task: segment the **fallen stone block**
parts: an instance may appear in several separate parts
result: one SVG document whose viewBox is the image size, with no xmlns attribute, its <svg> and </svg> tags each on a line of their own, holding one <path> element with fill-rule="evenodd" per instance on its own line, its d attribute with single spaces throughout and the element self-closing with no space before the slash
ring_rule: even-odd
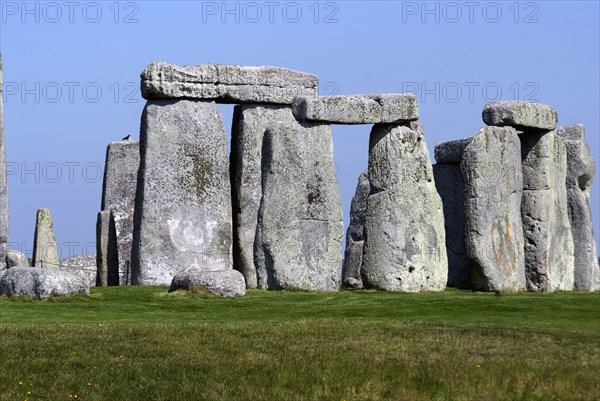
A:
<svg viewBox="0 0 600 401">
<path fill-rule="evenodd" d="M 212 64 L 204 64 L 196 66 L 181 66 L 160 62 L 156 62 L 149 65 L 141 74 L 141 85 L 142 95 L 146 100 L 179 98 L 211 100 L 221 103 L 260 103 L 291 104 L 296 96 L 317 96 L 318 78 L 314 75 L 284 68 L 267 66 L 255 67 Z"/>
<path fill-rule="evenodd" d="M 96 265 L 97 259 L 97 254 L 83 254 L 79 255 L 76 255 L 60 260 L 60 268 L 65 270 L 74 272 L 84 278 L 90 287 L 95 287 L 97 279 L 97 269 Z"/>
<path fill-rule="evenodd" d="M 244 296 L 246 291 L 246 286 L 244 276 L 238 271 L 232 269 L 227 271 L 182 272 L 178 274 L 173 278 L 168 292 L 172 292 L 177 290 L 196 291 L 208 292 L 217 295 L 228 297 Z"/>
<path fill-rule="evenodd" d="M 465 237 L 470 279 L 474 289 L 484 291 L 518 292 L 525 289 L 525 276 L 523 226 L 521 217 L 522 187 L 521 145 L 515 129 L 511 127 L 483 127 L 473 138 L 464 151 L 461 167 L 465 185 Z"/>
<path fill-rule="evenodd" d="M 55 296 L 65 296 L 81 294 L 84 295 L 89 295 L 89 287 L 85 279 L 75 273 L 63 270 L 31 267 L 14 267 L 5 271 L 0 277 L 0 294 L 10 296 L 26 296 L 43 299 Z"/>
<path fill-rule="evenodd" d="M 555 109 L 547 105 L 522 101 L 505 100 L 501 101 L 488 102 L 485 106 L 482 114 L 483 120 L 487 125 L 494 126 L 511 126 L 519 130 L 545 130 L 547 131 L 556 129 L 557 117 L 557 113 Z"/>
<path fill-rule="evenodd" d="M 14 250 L 8 250 L 6 258 L 7 266 L 8 268 L 17 267 L 29 267 L 29 261 L 26 255 L 18 251 Z"/>
<path fill-rule="evenodd" d="M 299 120 L 315 121 L 336 124 L 360 124 L 393 123 L 412 121 L 419 119 L 418 103 L 414 94 L 374 94 L 330 96 L 309 96 L 299 97 L 295 99 L 292 106 L 295 117 Z"/>
</svg>

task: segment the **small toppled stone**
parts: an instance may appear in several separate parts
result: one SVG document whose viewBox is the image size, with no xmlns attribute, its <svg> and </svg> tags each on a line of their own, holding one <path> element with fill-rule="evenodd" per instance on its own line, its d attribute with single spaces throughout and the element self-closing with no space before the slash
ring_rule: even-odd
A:
<svg viewBox="0 0 600 401">
<path fill-rule="evenodd" d="M 53 221 L 49 209 L 44 208 L 42 209 L 38 209 L 36 217 L 36 222 L 34 240 L 33 263 L 33 267 L 54 268 L 59 268 L 59 258 L 57 245 L 53 229 Z"/>
<path fill-rule="evenodd" d="M 434 149 L 434 153 L 435 159 L 437 163 L 451 163 L 460 164 L 462 160 L 463 153 L 467 145 L 471 142 L 472 138 L 466 138 L 464 139 L 460 139 L 443 142 L 436 144 Z"/>
<path fill-rule="evenodd" d="M 410 92 L 405 94 L 367 94 L 332 96 L 306 96 L 296 98 L 293 103 L 294 116 L 299 120 L 303 120 L 323 122 L 334 124 L 360 124 L 395 123 L 413 121 L 419 119 L 419 111 L 416 96 Z"/>
<path fill-rule="evenodd" d="M 364 239 L 364 228 L 366 213 L 367 201 L 370 190 L 370 186 L 368 178 L 368 170 L 365 170 L 359 177 L 356 191 L 351 203 L 350 216 L 350 222 L 346 234 L 346 246 L 342 272 L 342 282 L 345 287 L 353 289 L 362 289 L 363 285 L 361 275 L 361 270 Z"/>
<path fill-rule="evenodd" d="M 14 267 L 5 271 L 0 277 L 0 295 L 15 296 L 28 296 L 32 298 L 44 299 L 54 296 L 67 296 L 80 294 L 89 295 L 89 287 L 85 279 L 72 271 L 53 269 L 30 267 Z"/>
<path fill-rule="evenodd" d="M 600 289 L 600 270 L 597 257 L 597 246 L 594 236 L 590 204 L 590 198 L 596 167 L 589 147 L 585 142 L 585 128 L 581 123 L 558 128 L 557 133 L 566 145 L 567 151 L 567 193 L 568 209 L 574 245 L 574 289 L 580 291 L 592 291 Z"/>
<path fill-rule="evenodd" d="M 18 251 L 14 250 L 8 250 L 6 258 L 7 266 L 8 268 L 17 267 L 29 267 L 29 261 L 26 255 Z"/>
<path fill-rule="evenodd" d="M 168 292 L 179 290 L 207 292 L 225 297 L 231 297 L 244 296 L 246 291 L 246 286 L 244 277 L 238 270 L 230 270 L 226 271 L 183 272 L 176 275 L 173 278 Z"/>
<path fill-rule="evenodd" d="M 484 121 L 487 125 L 494 126 L 511 126 L 519 130 L 544 130 L 548 131 L 556 129 L 557 119 L 557 113 L 555 109 L 550 106 L 542 104 L 523 101 L 508 100 L 490 102 L 485 105 L 482 115 Z"/>
<path fill-rule="evenodd" d="M 76 255 L 60 260 L 60 268 L 69 271 L 71 271 L 79 275 L 87 281 L 89 286 L 92 287 L 96 286 L 97 272 L 96 262 L 97 254 L 79 254 L 81 255 Z"/>
<path fill-rule="evenodd" d="M 318 78 L 314 75 L 284 68 L 267 66 L 254 67 L 214 64 L 204 64 L 196 66 L 182 66 L 160 62 L 156 62 L 149 65 L 141 74 L 141 84 L 142 96 L 146 99 L 168 99 L 179 98 L 213 100 L 220 103 L 262 103 L 291 104 L 296 96 L 317 96 Z"/>
</svg>

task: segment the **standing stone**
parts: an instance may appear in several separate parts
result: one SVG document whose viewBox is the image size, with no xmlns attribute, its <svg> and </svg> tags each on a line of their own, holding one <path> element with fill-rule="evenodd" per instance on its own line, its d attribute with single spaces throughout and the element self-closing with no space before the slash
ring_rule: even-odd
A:
<svg viewBox="0 0 600 401">
<path fill-rule="evenodd" d="M 483 127 L 473 138 L 464 151 L 461 165 L 465 186 L 465 222 L 466 250 L 469 267 L 470 278 L 474 289 L 485 291 L 515 292 L 525 290 L 525 280 L 522 223 L 521 219 L 522 175 L 519 139 L 513 127 Z"/>
<path fill-rule="evenodd" d="M 465 193 L 464 182 L 461 170 L 460 163 L 439 163 L 432 166 L 437 191 L 441 198 L 443 205 L 447 255 L 448 259 L 448 280 L 447 285 L 450 287 L 467 287 L 469 283 L 469 278 L 466 249 L 465 236 L 465 214 L 464 207 Z"/>
<path fill-rule="evenodd" d="M 203 271 L 228 270 L 232 268 L 231 240 L 232 236 L 231 196 L 228 165 L 226 135 L 220 111 L 213 101 L 183 100 L 154 100 L 147 103 L 142 117 L 140 144 L 140 166 L 136 199 L 132 256 L 132 284 L 170 284 L 176 274 L 183 271 Z"/>
<path fill-rule="evenodd" d="M 263 137 L 266 131 L 278 121 L 289 118 L 289 107 L 283 106 L 248 104 L 234 107 L 234 112 L 232 130 L 232 144 L 230 160 L 230 171 L 232 183 L 233 221 L 233 254 L 234 268 L 242 273 L 246 281 L 247 288 L 257 288 L 257 276 L 254 261 L 254 243 L 257 225 L 257 218 L 262 194 L 261 175 L 261 164 Z"/>
<path fill-rule="evenodd" d="M 583 125 L 578 124 L 558 128 L 557 133 L 566 145 L 567 151 L 567 193 L 569 217 L 573 236 L 574 248 L 574 288 L 579 291 L 590 291 L 599 290 L 600 274 L 597 255 L 597 248 L 593 230 L 590 206 L 590 198 L 596 167 L 589 147 L 585 142 L 585 129 Z"/>
<path fill-rule="evenodd" d="M 365 170 L 359 177 L 356 191 L 351 203 L 350 216 L 350 222 L 346 234 L 346 246 L 342 272 L 342 281 L 345 287 L 356 289 L 362 289 L 363 285 L 361 275 L 361 270 L 364 239 L 364 228 L 366 213 L 367 201 L 370 189 L 370 185 L 368 179 L 368 170 Z"/>
<path fill-rule="evenodd" d="M 255 261 L 257 268 L 258 287 L 265 289 L 297 289 L 327 291 L 339 291 L 342 264 L 341 241 L 343 232 L 342 211 L 337 179 L 333 161 L 333 143 L 330 125 L 314 123 L 300 123 L 295 120 L 290 109 L 286 109 L 287 118 L 282 119 L 265 133 L 262 156 L 262 197 L 258 215 L 258 224 L 255 242 Z"/>
<path fill-rule="evenodd" d="M 111 210 L 114 220 L 118 251 L 118 266 L 119 284 L 124 285 L 131 284 L 131 252 L 133 237 L 133 220 L 139 163 L 139 142 L 127 140 L 111 143 L 107 149 L 102 198 L 101 210 Z"/>
<path fill-rule="evenodd" d="M 368 175 L 370 184 L 365 223 L 363 262 L 361 273 L 365 287 L 396 291 L 442 291 L 446 286 L 448 269 L 442 203 L 436 189 L 424 133 L 419 123 L 375 124 L 370 134 Z"/>
<path fill-rule="evenodd" d="M 4 138 L 3 115 L 3 87 L 2 60 L 0 54 L 0 272 L 7 267 L 6 261 L 6 257 L 8 249 L 9 235 L 9 214 L 8 201 L 6 159 L 6 155 Z"/>
<path fill-rule="evenodd" d="M 43 209 L 38 209 L 36 217 L 36 223 L 34 239 L 33 264 L 34 267 L 53 268 L 58 268 L 60 264 L 56 240 L 53 230 L 53 223 L 51 214 L 49 210 L 45 208 Z"/>
<path fill-rule="evenodd" d="M 97 270 L 96 281 L 96 286 L 119 286 L 119 277 L 118 252 L 116 230 L 113 214 L 110 210 L 98 212 L 96 231 L 96 266 Z"/>
<path fill-rule="evenodd" d="M 528 290 L 535 291 L 573 290 L 574 285 L 574 245 L 569 218 L 566 181 L 567 177 L 567 157 L 566 146 L 553 130 L 549 133 L 525 133 L 520 135 L 523 167 L 523 196 L 521 209 L 525 242 L 525 265 Z"/>
</svg>

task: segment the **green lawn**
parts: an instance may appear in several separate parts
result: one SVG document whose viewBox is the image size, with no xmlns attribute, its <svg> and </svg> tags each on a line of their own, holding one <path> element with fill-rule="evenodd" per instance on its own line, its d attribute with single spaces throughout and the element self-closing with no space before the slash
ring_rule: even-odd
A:
<svg viewBox="0 0 600 401">
<path fill-rule="evenodd" d="M 91 296 L 38 301 L 0 298 L 0 400 L 381 400 L 600 400 L 600 294 L 569 293 L 500 295 L 451 290 L 441 293 L 412 294 L 362 291 L 331 294 L 316 293 L 250 291 L 245 298 L 227 299 L 184 293 L 167 294 L 166 287 L 114 287 L 93 289 Z"/>
</svg>

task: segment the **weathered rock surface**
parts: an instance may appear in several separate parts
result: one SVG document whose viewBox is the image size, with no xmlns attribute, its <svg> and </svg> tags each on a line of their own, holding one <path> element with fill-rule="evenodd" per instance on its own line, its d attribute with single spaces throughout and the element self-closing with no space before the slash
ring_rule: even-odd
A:
<svg viewBox="0 0 600 401">
<path fill-rule="evenodd" d="M 254 261 L 254 243 L 257 225 L 258 212 L 262 195 L 261 172 L 262 145 L 265 132 L 279 121 L 289 119 L 289 106 L 247 104 L 235 107 L 232 128 L 232 145 L 230 161 L 230 171 L 232 183 L 233 223 L 233 254 L 234 268 L 242 273 L 245 279 L 247 288 L 257 288 L 257 276 Z"/>
<path fill-rule="evenodd" d="M 111 143 L 107 148 L 103 186 L 101 210 L 110 210 L 113 215 L 116 233 L 116 244 L 118 248 L 118 281 L 120 285 L 131 285 L 131 252 L 133 237 L 133 220 L 139 163 L 139 142 L 128 140 Z"/>
<path fill-rule="evenodd" d="M 520 135 L 522 154 L 523 176 L 523 196 L 521 208 L 525 243 L 525 263 L 527 286 L 528 290 L 539 291 L 572 290 L 574 285 L 574 245 L 569 218 L 566 183 L 567 177 L 567 157 L 566 146 L 554 132 L 548 133 L 525 133 Z"/>
<path fill-rule="evenodd" d="M 246 291 L 246 286 L 244 277 L 239 271 L 233 270 L 225 271 L 182 272 L 175 275 L 170 285 L 169 292 L 180 290 L 208 292 L 214 294 L 226 297 L 244 296 Z"/>
<path fill-rule="evenodd" d="M 517 129 L 530 131 L 535 130 L 551 130 L 555 129 L 557 121 L 557 114 L 555 109 L 550 106 L 541 104 L 522 101 L 504 100 L 500 101 L 489 102 L 485 106 L 482 115 L 484 121 L 487 125 L 494 126 L 511 126 Z"/>
<path fill-rule="evenodd" d="M 9 211 L 8 200 L 6 158 L 6 154 L 4 137 L 3 116 L 3 76 L 2 59 L 0 54 L 0 271 L 6 268 L 6 256 L 8 251 L 9 233 Z"/>
<path fill-rule="evenodd" d="M 461 166 L 465 185 L 465 226 L 466 248 L 471 282 L 475 290 L 511 292 L 525 290 L 524 247 L 521 214 L 522 185 L 521 150 L 519 138 L 513 127 L 484 127 L 475 135 L 470 143 L 465 149 Z"/>
<path fill-rule="evenodd" d="M 96 266 L 97 254 L 82 254 L 80 255 L 76 255 L 60 260 L 61 269 L 74 272 L 84 278 L 90 287 L 96 286 L 97 276 L 97 268 Z"/>
<path fill-rule="evenodd" d="M 55 296 L 66 296 L 80 294 L 89 295 L 89 287 L 86 281 L 81 277 L 75 273 L 65 270 L 29 267 L 14 267 L 9 269 L 0 276 L 0 294 L 10 296 L 28 296 L 32 298 L 39 298 L 43 299 Z"/>
<path fill-rule="evenodd" d="M 342 268 L 341 241 L 343 230 L 341 203 L 333 158 L 333 143 L 330 125 L 296 122 L 291 110 L 287 109 L 288 115 L 265 133 L 262 156 L 262 197 L 258 215 L 258 224 L 255 242 L 255 263 L 257 267 L 258 288 L 267 289 L 297 289 L 327 291 L 335 291 L 339 289 Z"/>
<path fill-rule="evenodd" d="M 140 146 L 141 159 L 134 220 L 134 236 L 132 254 L 132 284 L 169 284 L 174 276 L 182 271 L 211 271 L 232 269 L 231 237 L 232 239 L 231 196 L 228 165 L 226 135 L 220 111 L 214 102 L 195 100 L 159 100 L 148 102 L 142 115 Z"/>
<path fill-rule="evenodd" d="M 26 255 L 18 251 L 14 250 L 8 250 L 6 258 L 7 268 L 18 267 L 29 267 L 29 261 Z"/>
<path fill-rule="evenodd" d="M 44 208 L 42 209 L 38 209 L 36 217 L 36 222 L 34 240 L 33 263 L 33 267 L 58 268 L 59 264 L 59 258 L 57 245 L 53 229 L 53 221 L 49 209 Z"/>
<path fill-rule="evenodd" d="M 351 202 L 350 217 L 350 222 L 346 234 L 346 246 L 342 272 L 342 282 L 345 287 L 355 289 L 363 289 L 361 273 L 362 258 L 364 241 L 364 227 L 366 215 L 367 201 L 370 190 L 370 185 L 368 179 L 368 170 L 366 170 L 359 176 L 355 194 Z"/>
<path fill-rule="evenodd" d="M 305 96 L 296 98 L 293 103 L 293 111 L 296 118 L 300 120 L 316 121 L 337 124 L 360 124 L 393 123 L 417 120 L 419 116 L 418 104 L 415 95 L 411 93 L 404 94 L 371 94 L 328 96 Z"/>
<path fill-rule="evenodd" d="M 434 150 L 434 155 L 437 163 L 449 163 L 460 164 L 462 161 L 463 152 L 467 145 L 471 142 L 472 138 L 465 138 L 463 139 L 453 140 L 440 143 L 436 144 Z"/>
<path fill-rule="evenodd" d="M 378 124 L 373 127 L 370 137 L 368 174 L 370 183 L 370 192 L 367 203 L 363 260 L 361 271 L 364 287 L 398 291 L 442 291 L 446 286 L 448 270 L 442 203 L 435 186 L 431 163 L 426 145 L 424 132 L 418 123 L 395 125 Z"/>
<path fill-rule="evenodd" d="M 557 133 L 566 145 L 567 153 L 567 194 L 569 217 L 572 231 L 574 247 L 574 288 L 579 291 L 590 291 L 599 290 L 600 268 L 598 264 L 597 245 L 594 236 L 590 205 L 590 198 L 596 167 L 589 147 L 585 142 L 585 129 L 583 125 L 577 124 L 558 128 Z"/>
<path fill-rule="evenodd" d="M 97 270 L 96 281 L 96 286 L 119 286 L 118 250 L 115 224 L 112 212 L 109 210 L 98 212 L 96 228 L 96 261 L 95 265 Z"/>
<path fill-rule="evenodd" d="M 204 64 L 196 66 L 181 66 L 160 62 L 156 62 L 149 65 L 141 74 L 141 82 L 142 96 L 146 99 L 157 99 L 178 98 L 214 100 L 221 103 L 262 103 L 291 104 L 296 96 L 317 96 L 318 78 L 314 75 L 284 68 L 267 66 L 255 67 L 212 64 Z"/>
<path fill-rule="evenodd" d="M 465 237 L 465 212 L 464 208 L 465 196 L 464 182 L 461 170 L 460 163 L 439 163 L 432 166 L 436 188 L 442 200 L 444 215 L 444 222 L 446 237 L 446 246 L 448 262 L 448 280 L 447 285 L 450 287 L 469 287 L 469 271 L 467 261 Z"/>
</svg>

